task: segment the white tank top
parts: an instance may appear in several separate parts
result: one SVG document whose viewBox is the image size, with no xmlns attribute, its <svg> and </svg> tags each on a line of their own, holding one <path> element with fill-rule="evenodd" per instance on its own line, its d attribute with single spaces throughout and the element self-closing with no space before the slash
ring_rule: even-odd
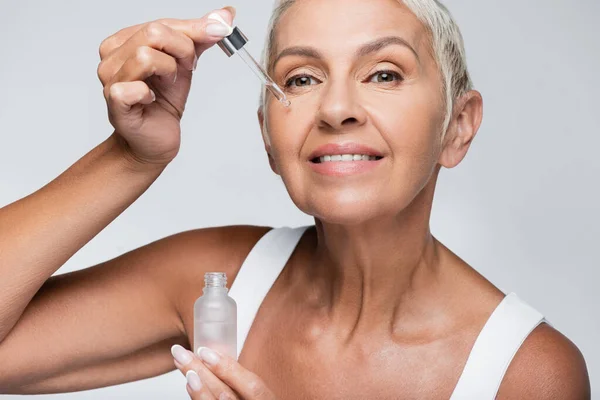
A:
<svg viewBox="0 0 600 400">
<path fill-rule="evenodd" d="M 542 322 L 547 322 L 541 314 L 517 297 L 513 292 L 504 298 L 493 312 L 479 334 L 470 353 L 457 385 L 454 390 L 450 400 L 494 400 L 506 371 L 515 354 L 529 334 Z M 258 241 L 245 260 L 229 291 L 229 295 L 236 301 L 238 318 L 237 327 L 237 356 L 239 357 L 253 322 L 263 300 L 286 264 L 308 226 L 296 228 L 285 227 L 271 230 Z"/>
</svg>

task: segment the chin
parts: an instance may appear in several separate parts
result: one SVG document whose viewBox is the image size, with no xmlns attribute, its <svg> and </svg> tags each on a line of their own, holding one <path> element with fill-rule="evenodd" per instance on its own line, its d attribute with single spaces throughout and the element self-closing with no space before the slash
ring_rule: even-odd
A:
<svg viewBox="0 0 600 400">
<path fill-rule="evenodd" d="M 314 217 L 324 223 L 336 225 L 348 225 L 346 226 L 358 225 L 385 217 L 390 217 L 402 211 L 398 207 L 401 202 L 395 201 L 388 201 L 382 196 L 373 191 L 369 193 L 346 190 L 342 192 L 324 193 L 314 193 L 307 194 L 302 200 L 293 201 L 301 211 Z M 390 203 L 394 204 L 396 209 L 392 210 Z"/>
</svg>

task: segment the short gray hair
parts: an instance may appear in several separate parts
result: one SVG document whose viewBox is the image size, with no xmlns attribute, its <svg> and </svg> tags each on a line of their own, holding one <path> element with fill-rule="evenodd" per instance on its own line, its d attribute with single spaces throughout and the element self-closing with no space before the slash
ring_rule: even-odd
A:
<svg viewBox="0 0 600 400">
<path fill-rule="evenodd" d="M 467 68 L 463 37 L 456 22 L 447 8 L 437 0 L 398 0 L 407 6 L 425 27 L 430 35 L 431 48 L 433 52 L 433 57 L 438 66 L 443 83 L 442 92 L 445 101 L 446 113 L 442 129 L 442 141 L 444 137 L 450 122 L 455 101 L 463 95 L 472 89 L 472 82 Z M 267 69 L 271 68 L 275 47 L 276 27 L 284 14 L 297 0 L 279 0 L 275 2 L 275 7 L 271 17 L 262 59 L 262 63 Z M 266 90 L 263 86 L 260 98 L 260 107 L 266 114 Z M 266 117 L 263 132 L 268 143 Z"/>
</svg>

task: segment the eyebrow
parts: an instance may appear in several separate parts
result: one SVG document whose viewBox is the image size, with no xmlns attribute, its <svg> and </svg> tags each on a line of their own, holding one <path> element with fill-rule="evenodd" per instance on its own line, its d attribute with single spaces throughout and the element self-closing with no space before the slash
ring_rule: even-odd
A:
<svg viewBox="0 0 600 400">
<path fill-rule="evenodd" d="M 355 53 L 355 58 L 361 58 L 381 50 L 386 47 L 393 45 L 399 45 L 408 48 L 416 58 L 420 64 L 420 59 L 418 54 L 411 44 L 401 37 L 395 36 L 389 36 L 387 37 L 379 38 L 360 47 Z M 321 60 L 324 58 L 319 51 L 312 47 L 296 46 L 284 49 L 277 57 L 273 63 L 273 69 L 279 60 L 287 56 L 299 56 Z"/>
<path fill-rule="evenodd" d="M 416 51 L 411 44 L 401 37 L 395 36 L 382 37 L 384 38 L 377 39 L 364 45 L 359 49 L 357 50 L 356 55 L 357 58 L 363 57 L 372 53 L 379 51 L 384 48 L 393 45 L 399 45 L 408 48 L 412 52 L 416 59 L 420 62 L 419 56 Z"/>
</svg>

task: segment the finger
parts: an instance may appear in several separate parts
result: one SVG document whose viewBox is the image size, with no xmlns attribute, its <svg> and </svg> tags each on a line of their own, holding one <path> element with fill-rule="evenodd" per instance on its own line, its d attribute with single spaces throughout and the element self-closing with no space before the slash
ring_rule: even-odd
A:
<svg viewBox="0 0 600 400">
<path fill-rule="evenodd" d="M 187 384 L 186 389 L 192 400 L 216 400 L 216 398 L 207 386 L 203 384 L 200 378 L 197 373 L 193 370 L 189 370 L 186 375 Z"/>
<path fill-rule="evenodd" d="M 258 376 L 244 368 L 236 361 L 232 358 L 207 348 L 199 348 L 198 353 L 200 358 L 212 373 L 236 392 L 244 399 L 249 400 L 274 400 L 275 396 Z"/>
<path fill-rule="evenodd" d="M 161 24 L 183 33 L 197 43 L 207 42 L 214 44 L 223 37 L 219 35 L 215 36 L 206 31 L 207 26 L 216 22 L 207 18 L 211 13 L 218 13 L 231 26 L 236 12 L 234 7 L 226 7 L 219 10 L 215 10 L 199 19 L 191 19 L 187 20 L 175 19 L 162 19 L 151 22 Z M 101 43 L 99 51 L 101 59 L 103 60 L 124 44 L 135 34 L 150 23 L 143 23 L 124 28 L 107 38 Z"/>
<path fill-rule="evenodd" d="M 102 60 L 108 57 L 130 40 L 137 34 L 151 24 L 160 24 L 171 28 L 177 20 L 175 19 L 160 19 L 154 21 L 133 25 L 122 29 L 102 41 L 99 48 L 99 53 Z"/>
<path fill-rule="evenodd" d="M 130 112 L 133 106 L 139 104 L 143 105 L 152 103 L 156 98 L 155 94 L 148 86 L 145 82 L 139 81 L 133 82 L 120 82 L 111 86 L 107 97 L 107 102 L 111 111 L 123 114 Z"/>
<path fill-rule="evenodd" d="M 231 15 L 231 20 L 228 20 L 230 25 L 232 25 L 233 19 L 235 19 L 235 18 L 237 11 L 235 7 L 231 6 L 226 6 L 222 8 L 228 11 Z"/>
<path fill-rule="evenodd" d="M 175 365 L 186 378 L 189 371 L 193 371 L 199 376 L 201 381 L 217 398 L 221 399 L 234 400 L 238 399 L 237 395 L 225 384 L 210 371 L 202 362 L 202 361 L 191 352 L 179 345 L 174 345 L 171 350 L 173 356 Z"/>
<path fill-rule="evenodd" d="M 143 23 L 134 25 L 121 29 L 114 34 L 104 39 L 101 43 L 99 47 L 99 53 L 101 60 L 105 59 L 108 56 L 116 49 L 121 46 L 136 32 L 147 22 Z"/>
<path fill-rule="evenodd" d="M 98 76 L 105 85 L 131 56 L 137 54 L 140 49 L 148 47 L 164 53 L 174 58 L 180 65 L 189 70 L 193 70 L 197 59 L 195 46 L 193 41 L 186 35 L 158 22 L 154 22 L 146 25 L 135 33 L 129 40 L 120 47 L 111 55 L 105 58 L 98 67 Z"/>
<path fill-rule="evenodd" d="M 168 78 L 168 82 L 174 82 L 177 76 L 177 63 L 173 57 L 149 47 L 140 47 L 132 57 L 125 62 L 125 63 L 109 82 L 106 87 L 110 88 L 111 84 L 122 82 L 141 81 L 153 76 L 158 76 L 164 78 Z"/>
<path fill-rule="evenodd" d="M 216 396 L 221 400 L 237 400 L 238 397 L 231 388 L 224 383 L 217 377 L 204 365 L 203 365 L 202 361 L 195 357 L 195 360 L 191 368 L 198 373 L 202 380 L 215 396 Z"/>
<path fill-rule="evenodd" d="M 221 19 L 226 23 L 228 27 L 232 26 L 235 10 L 232 14 L 230 6 L 223 9 L 215 10 L 199 19 L 181 20 L 172 19 L 165 22 L 168 26 L 177 31 L 181 32 L 192 39 L 194 43 L 197 57 L 200 57 L 206 50 L 231 33 L 231 29 L 223 29 L 223 24 L 211 17 L 215 13 L 221 16 Z"/>
<path fill-rule="evenodd" d="M 165 20 L 165 23 L 172 28 L 185 34 L 193 40 L 196 44 L 209 43 L 213 43 L 222 39 L 224 35 L 218 34 L 211 34 L 211 30 L 206 30 L 207 26 L 217 23 L 217 21 L 208 17 L 214 13 L 219 14 L 226 23 L 230 26 L 233 24 L 233 16 L 229 7 L 222 9 L 214 10 L 198 19 L 189 19 L 185 20 L 177 19 L 171 19 Z"/>
<path fill-rule="evenodd" d="M 236 400 L 240 398 L 226 385 L 218 378 L 192 353 L 188 352 L 193 361 L 186 365 L 181 364 L 175 360 L 174 364 L 186 378 L 189 371 L 193 371 L 197 373 L 202 383 L 220 400 Z"/>
</svg>

